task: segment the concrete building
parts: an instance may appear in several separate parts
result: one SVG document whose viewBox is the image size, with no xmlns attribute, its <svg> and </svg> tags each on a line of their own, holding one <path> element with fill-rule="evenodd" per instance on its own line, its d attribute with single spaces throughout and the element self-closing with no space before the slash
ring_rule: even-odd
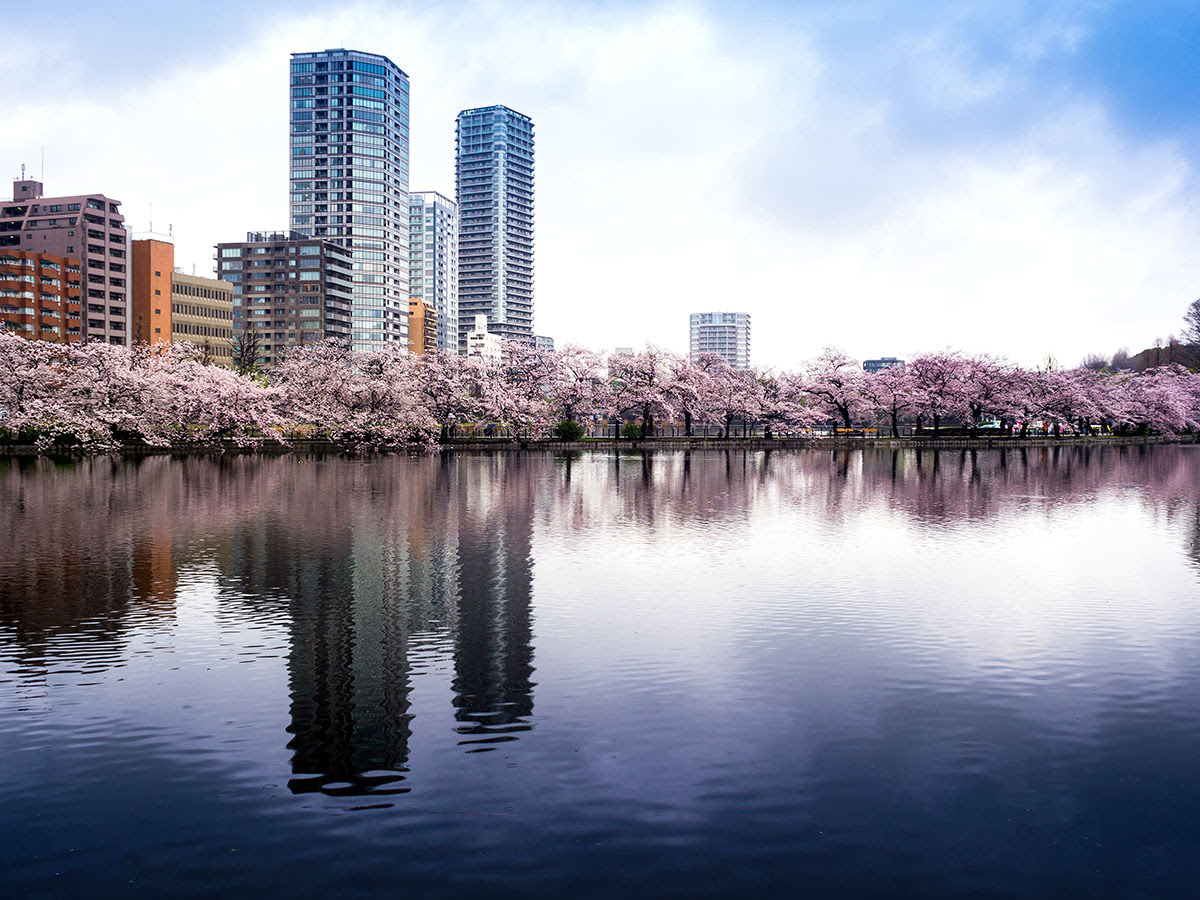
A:
<svg viewBox="0 0 1200 900">
<path fill-rule="evenodd" d="M 259 341 L 258 364 L 267 366 L 280 361 L 286 349 L 331 338 L 348 343 L 351 339 L 351 308 L 353 300 L 353 258 L 350 251 L 333 242 L 294 232 L 249 232 L 245 242 L 217 244 L 218 278 L 232 284 L 233 329 L 235 341 L 241 331 L 253 332 Z"/>
<path fill-rule="evenodd" d="M 466 356 L 479 357 L 487 361 L 500 361 L 503 357 L 501 339 L 499 335 L 489 332 L 487 315 L 479 314 L 475 316 L 474 328 L 467 333 L 466 346 Z"/>
<path fill-rule="evenodd" d="M 390 342 L 407 341 L 409 283 L 409 77 L 387 57 L 342 48 L 292 54 L 290 69 L 290 208 L 292 230 L 333 241 L 351 252 L 354 278 L 353 343 L 356 350 L 381 350 Z"/>
<path fill-rule="evenodd" d="M 227 281 L 186 274 L 177 269 L 171 274 L 171 340 L 177 342 L 189 342 L 198 346 L 211 362 L 229 367 L 233 367 L 233 284 Z"/>
<path fill-rule="evenodd" d="M 409 284 L 411 297 L 418 297 L 437 312 L 437 349 L 443 352 L 458 353 L 458 204 L 436 192 L 411 192 L 410 199 Z"/>
<path fill-rule="evenodd" d="M 553 352 L 555 348 L 555 343 L 553 337 L 542 335 L 534 335 L 534 345 L 537 350 L 547 352 Z"/>
<path fill-rule="evenodd" d="M 879 359 L 865 360 L 863 364 L 864 371 L 868 374 L 875 374 L 888 368 L 896 366 L 903 366 L 906 361 L 893 357 L 884 357 Z"/>
<path fill-rule="evenodd" d="M 410 298 L 409 305 L 408 348 L 410 352 L 421 357 L 427 353 L 435 353 L 439 350 L 438 339 L 439 316 L 435 309 L 420 297 Z"/>
<path fill-rule="evenodd" d="M 122 345 L 129 342 L 128 293 L 128 239 L 119 202 L 98 193 L 45 198 L 42 182 L 23 178 L 14 182 L 12 202 L 0 204 L 0 250 L 18 249 L 80 260 L 84 309 L 80 332 L 85 340 L 99 340 Z"/>
<path fill-rule="evenodd" d="M 701 354 L 712 353 L 721 356 L 735 369 L 748 369 L 751 364 L 751 315 L 743 312 L 706 312 L 690 314 L 690 357 L 694 362 Z"/>
<path fill-rule="evenodd" d="M 78 343 L 82 337 L 81 267 L 78 259 L 13 248 L 0 248 L 0 328 L 32 340 L 43 340 L 61 343 Z"/>
<path fill-rule="evenodd" d="M 130 306 L 130 344 L 166 345 L 172 342 L 171 296 L 171 279 L 174 268 L 174 243 L 169 237 L 158 235 L 135 238 L 131 243 L 131 266 L 129 286 Z"/>
<path fill-rule="evenodd" d="M 490 331 L 503 339 L 529 343 L 533 342 L 534 280 L 534 127 L 531 118 L 501 105 L 460 111 L 456 124 L 456 186 L 459 214 L 459 352 L 466 352 L 468 336 L 478 314 L 487 316 Z"/>
</svg>

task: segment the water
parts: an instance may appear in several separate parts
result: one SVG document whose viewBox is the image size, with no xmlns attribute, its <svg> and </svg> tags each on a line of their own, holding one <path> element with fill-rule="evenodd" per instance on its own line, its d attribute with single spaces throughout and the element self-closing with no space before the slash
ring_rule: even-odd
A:
<svg viewBox="0 0 1200 900">
<path fill-rule="evenodd" d="M 292 457 L 0 462 L 0 880 L 3 896 L 481 896 L 1048 896 L 1191 894 L 1200 872 L 1200 447 L 1012 452 L 543 454 L 366 459 Z"/>
</svg>

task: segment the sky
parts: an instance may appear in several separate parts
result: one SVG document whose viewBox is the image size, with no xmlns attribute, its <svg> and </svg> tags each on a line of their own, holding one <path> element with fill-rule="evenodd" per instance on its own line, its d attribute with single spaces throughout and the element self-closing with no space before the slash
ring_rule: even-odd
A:
<svg viewBox="0 0 1200 900">
<path fill-rule="evenodd" d="M 668 2 L 316 2 L 98 3 L 67 0 L 43 28 L 30 13 L 0 59 L 0 94 L 8 113 L 0 137 L 0 161 L 15 179 L 22 163 L 44 176 L 48 195 L 98 191 L 120 200 L 132 231 L 173 229 L 178 266 L 211 275 L 214 243 L 287 224 L 289 53 L 342 46 L 387 55 L 411 78 L 411 189 L 454 193 L 454 118 L 460 109 L 502 103 L 533 117 L 536 131 L 536 332 L 599 350 L 650 344 L 685 353 L 688 312 L 734 310 L 752 314 L 754 364 L 794 370 L 829 345 L 863 358 L 945 349 L 998 354 L 1023 364 L 1076 364 L 1085 354 L 1142 349 L 1180 329 L 1183 310 L 1200 292 L 1200 54 L 1200 2 L 882 2 L 875 0 Z"/>
</svg>

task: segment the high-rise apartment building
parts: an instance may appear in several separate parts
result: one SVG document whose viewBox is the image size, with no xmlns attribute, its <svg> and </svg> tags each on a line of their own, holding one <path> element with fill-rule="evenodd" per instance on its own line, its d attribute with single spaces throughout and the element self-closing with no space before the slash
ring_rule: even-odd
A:
<svg viewBox="0 0 1200 900">
<path fill-rule="evenodd" d="M 407 340 L 409 257 L 409 77 L 385 56 L 344 49 L 332 49 L 318 52 L 292 54 L 290 73 L 290 195 L 291 227 L 295 231 L 331 241 L 351 251 L 354 277 L 353 343 L 356 350 L 378 350 L 390 342 Z"/>
<path fill-rule="evenodd" d="M 196 345 L 211 362 L 228 367 L 233 366 L 233 284 L 225 281 L 187 274 L 176 270 L 171 274 L 171 339 L 175 342 L 188 342 Z"/>
<path fill-rule="evenodd" d="M 458 322 L 458 215 L 457 204 L 437 192 L 411 192 L 410 199 L 409 284 L 411 297 L 419 298 L 436 312 L 437 326 L 437 349 L 442 352 L 459 353 Z"/>
<path fill-rule="evenodd" d="M 706 313 L 694 313 L 690 315 L 690 357 L 694 362 L 701 354 L 712 353 L 721 356 L 735 369 L 748 369 L 751 364 L 751 316 L 746 312 L 710 312 Z"/>
<path fill-rule="evenodd" d="M 105 341 L 115 344 L 126 344 L 129 339 L 128 296 L 128 239 L 119 202 L 99 194 L 89 194 L 46 198 L 41 182 L 24 178 L 14 182 L 12 202 L 0 204 L 0 250 L 18 249 L 80 260 L 84 308 L 81 329 L 84 339 Z"/>
<path fill-rule="evenodd" d="M 501 105 L 460 111 L 456 125 L 456 185 L 459 214 L 459 348 L 465 354 L 468 334 L 473 328 L 477 314 L 487 316 L 489 331 L 502 339 L 533 343 L 534 208 L 534 128 L 531 118 Z"/>
<path fill-rule="evenodd" d="M 541 335 L 534 335 L 534 343 L 535 349 L 544 352 L 553 352 L 555 349 L 555 342 L 552 336 Z"/>
<path fill-rule="evenodd" d="M 78 343 L 82 336 L 81 309 L 81 267 L 78 259 L 19 249 L 0 248 L 0 330 L 9 331 L 32 340 L 44 340 L 62 343 Z"/>
<path fill-rule="evenodd" d="M 218 278 L 232 283 L 233 325 L 235 339 L 240 331 L 253 331 L 258 340 L 258 363 L 263 366 L 278 363 L 287 349 L 329 338 L 350 343 L 353 294 L 353 267 L 351 251 L 333 242 L 297 233 L 249 232 L 245 242 L 217 244 Z"/>
</svg>

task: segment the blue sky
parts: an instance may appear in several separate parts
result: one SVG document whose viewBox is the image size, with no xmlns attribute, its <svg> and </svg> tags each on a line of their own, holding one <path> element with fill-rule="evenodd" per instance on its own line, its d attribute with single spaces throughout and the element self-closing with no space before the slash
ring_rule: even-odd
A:
<svg viewBox="0 0 1200 900">
<path fill-rule="evenodd" d="M 1072 364 L 1086 352 L 1143 347 L 1177 329 L 1183 308 L 1200 290 L 1198 184 L 1200 3 L 1066 2 L 563 3 L 254 3 L 217 2 L 205 4 L 69 4 L 44 39 L 27 19 L 28 39 L 0 61 L 12 126 L 0 132 L 0 157 L 15 176 L 22 161 L 36 169 L 45 146 L 48 191 L 102 190 L 122 200 L 134 228 L 174 226 L 179 264 L 208 272 L 213 242 L 286 222 L 286 72 L 288 51 L 343 45 L 390 55 L 412 78 L 412 188 L 453 192 L 453 115 L 462 108 L 501 101 L 534 117 L 537 129 L 537 329 L 559 339 L 605 348 L 649 342 L 683 351 L 689 310 L 745 309 L 754 315 L 754 356 L 760 364 L 791 368 L 829 343 L 866 358 L 954 346 L 1034 363 L 1050 355 Z M 112 46 L 114 61 L 98 74 L 79 62 L 97 46 Z"/>
</svg>

